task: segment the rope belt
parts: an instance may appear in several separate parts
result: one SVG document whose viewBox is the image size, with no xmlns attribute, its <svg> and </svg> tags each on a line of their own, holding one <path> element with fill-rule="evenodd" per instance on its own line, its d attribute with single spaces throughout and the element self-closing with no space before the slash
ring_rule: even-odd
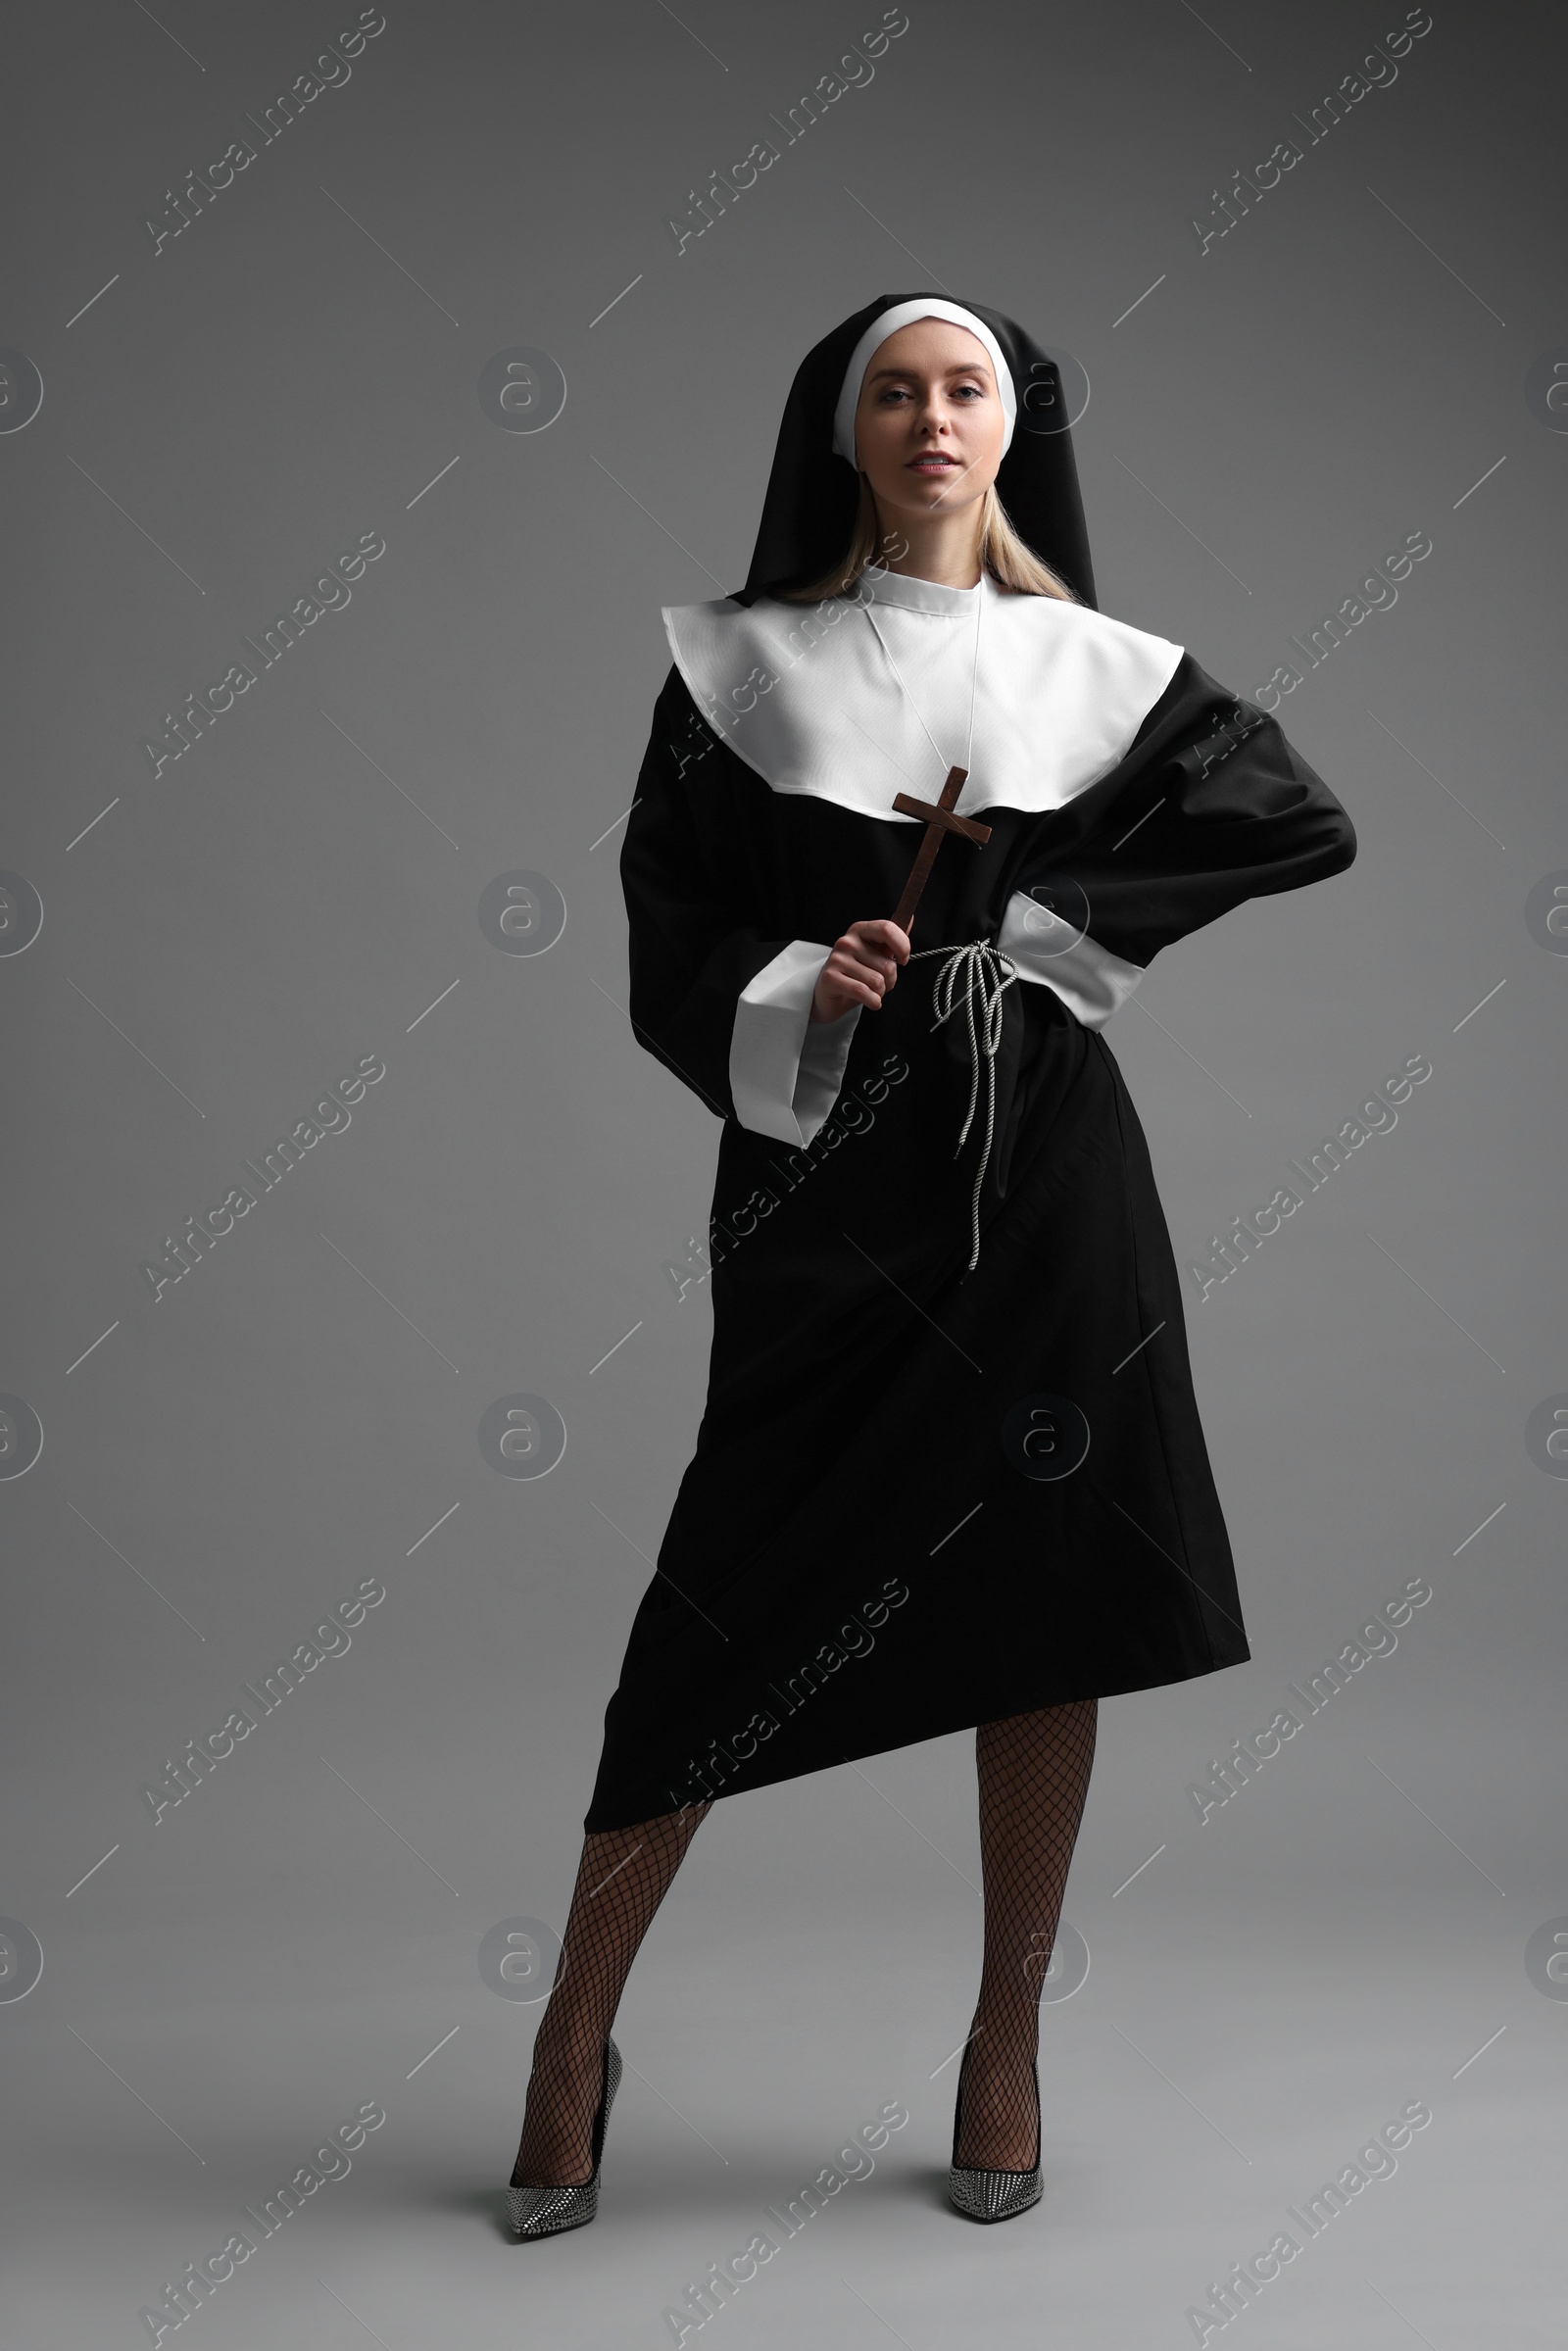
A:
<svg viewBox="0 0 1568 2351">
<path fill-rule="evenodd" d="M 938 955 L 946 957 L 936 976 L 931 1001 L 940 1027 L 961 1004 L 966 1011 L 971 1064 L 971 1094 L 955 1156 L 960 1153 L 975 1116 L 983 1062 L 987 1083 L 986 1132 L 971 1200 L 972 1250 L 968 1271 L 977 1265 L 980 1248 L 979 1205 L 983 1181 L 993 1142 L 995 1115 L 995 1060 L 1003 1033 L 1003 996 L 1018 975 L 1015 963 L 988 941 L 980 939 L 966 945 L 918 951 L 909 956 L 910 962 Z M 976 997 L 981 1007 L 976 1018 Z"/>
</svg>

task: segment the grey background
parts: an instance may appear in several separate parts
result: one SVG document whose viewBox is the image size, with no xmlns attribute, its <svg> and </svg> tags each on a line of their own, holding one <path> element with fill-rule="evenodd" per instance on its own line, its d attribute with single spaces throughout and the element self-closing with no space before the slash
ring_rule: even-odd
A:
<svg viewBox="0 0 1568 2351">
<path fill-rule="evenodd" d="M 1 1385 L 42 1419 L 42 1457 L 1 1492 L 8 1772 L 0 1908 L 42 1942 L 42 1980 L 0 2015 L 12 2340 L 39 2346 L 147 2341 L 139 2314 L 366 2100 L 387 2123 L 188 2323 L 209 2344 L 660 2343 L 662 2312 L 891 2099 L 910 2123 L 709 2326 L 736 2345 L 1190 2343 L 1187 2310 L 1409 2100 L 1434 2121 L 1235 2324 L 1256 2347 L 1544 2344 L 1559 2296 L 1560 2141 L 1547 2130 L 1568 2012 L 1526 1975 L 1526 1940 L 1568 1908 L 1560 1849 L 1561 1484 L 1526 1454 L 1531 1410 L 1567 1388 L 1559 1223 L 1562 961 L 1526 929 L 1529 890 L 1567 862 L 1558 724 L 1561 436 L 1526 399 L 1530 364 L 1566 343 L 1554 181 L 1564 42 L 1548 11 L 1444 4 L 1399 67 L 1206 253 L 1193 225 L 1405 12 L 1137 4 L 1057 12 L 918 0 L 874 73 L 790 147 L 772 125 L 881 10 L 611 6 L 564 13 L 388 2 L 385 31 L 160 253 L 142 222 L 355 21 L 355 9 L 30 11 L 7 73 L 8 287 L 0 336 L 42 371 L 42 410 L 0 449 L 9 526 L 7 792 L 0 859 L 42 896 L 42 933 L 1 967 L 8 1197 Z M 1046 2203 L 1003 2232 L 966 2229 L 940 2196 L 980 1944 L 971 1742 L 944 1739 L 719 1805 L 653 1931 L 616 2027 L 628 2063 L 594 2233 L 518 2247 L 501 2225 L 537 2007 L 499 1998 L 478 1973 L 480 1938 L 509 1917 L 562 1926 L 608 1696 L 702 1407 L 709 1308 L 661 1272 L 705 1216 L 717 1127 L 630 1039 L 615 851 L 666 655 L 657 611 L 741 580 L 788 377 L 810 342 L 873 294 L 934 279 L 1009 311 L 1089 371 L 1077 445 L 1104 610 L 1180 640 L 1244 695 L 1409 531 L 1434 553 L 1283 705 L 1286 728 L 1354 815 L 1359 861 L 1328 886 L 1246 908 L 1164 955 L 1113 1028 L 1184 1262 L 1412 1053 L 1435 1065 L 1402 1112 L 1189 1319 L 1199 1394 L 1237 1552 L 1255 1662 L 1205 1683 L 1110 1701 L 1065 1915 L 1093 1956 L 1087 1982 L 1044 2015 Z M 388 1069 L 353 1116 L 155 1306 L 138 1264 L 366 1053 Z M 1432 1602 L 1236 1799 L 1200 1826 L 1186 1788 L 1414 1575 Z M 138 1790 L 367 1577 L 388 1597 L 312 1679 L 156 1828 Z M 140 741 L 368 531 L 387 553 L 190 753 L 154 780 Z M 486 361 L 520 344 L 552 355 L 568 398 L 546 433 L 501 431 L 478 404 Z M 520 1392 L 554 1404 L 568 1445 L 546 1480 L 497 1476 L 476 1439 L 488 1406 Z M 520 868 L 552 879 L 568 920 L 547 955 L 501 954 L 477 923 L 485 885 Z M 780 161 L 681 254 L 666 217 L 764 135 Z"/>
</svg>

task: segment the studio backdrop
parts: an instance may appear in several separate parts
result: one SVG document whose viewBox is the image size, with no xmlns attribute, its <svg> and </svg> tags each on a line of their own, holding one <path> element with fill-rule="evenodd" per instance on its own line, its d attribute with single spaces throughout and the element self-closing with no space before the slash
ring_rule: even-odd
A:
<svg viewBox="0 0 1568 2351">
<path fill-rule="evenodd" d="M 6 1114 L 0 1453 L 6 1829 L 0 1882 L 0 2091 L 7 2117 L 10 2342 L 604 2345 L 1134 2344 L 1543 2345 L 1556 2338 L 1568 1914 L 1559 1824 L 1568 1381 L 1560 1200 L 1568 888 L 1559 678 L 1568 376 L 1558 188 L 1564 29 L 1546 9 L 1132 1 L 1118 8 L 614 0 L 596 10 L 308 0 L 244 10 L 89 3 L 11 27 L 0 443 L 8 546 L 0 965 Z M 965 2228 L 940 2192 L 981 1937 L 972 1737 L 899 1745 L 718 1802 L 649 1937 L 615 2029 L 626 2059 L 594 2235 L 516 2244 L 502 2199 L 621 1651 L 695 1442 L 709 1366 L 716 1121 L 633 1036 L 618 856 L 670 651 L 659 612 L 743 588 L 787 388 L 804 352 L 867 302 L 942 288 L 1022 323 L 1051 363 L 1018 429 L 1072 436 L 1100 612 L 1191 651 L 1251 720 L 1273 716 L 1354 823 L 1356 862 L 1313 889 L 1250 901 L 1163 953 L 1103 1031 L 1148 1135 L 1251 1660 L 1110 1700 L 1042 2013 L 1043 2204 L 1002 2232 Z M 867 1542 L 867 1592 L 899 1567 Z"/>
</svg>

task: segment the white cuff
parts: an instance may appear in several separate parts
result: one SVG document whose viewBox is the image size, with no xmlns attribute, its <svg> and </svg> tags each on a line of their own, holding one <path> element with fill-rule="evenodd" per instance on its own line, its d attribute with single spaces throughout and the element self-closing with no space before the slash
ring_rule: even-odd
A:
<svg viewBox="0 0 1568 2351">
<path fill-rule="evenodd" d="M 809 1016 L 815 985 L 832 949 L 808 942 L 792 942 L 752 979 L 738 999 L 729 1061 L 730 1086 L 737 1118 L 743 1127 L 798 1148 L 809 1144 L 829 1116 L 840 1092 L 850 1045 L 862 1007 L 857 1005 L 835 1022 L 811 1024 Z"/>
<path fill-rule="evenodd" d="M 996 945 L 1016 963 L 1019 977 L 1049 986 L 1067 1005 L 1082 1026 L 1101 1028 L 1132 993 L 1143 975 L 1143 969 L 1116 956 L 1026 894 L 1016 891 L 1009 900 Z"/>
</svg>

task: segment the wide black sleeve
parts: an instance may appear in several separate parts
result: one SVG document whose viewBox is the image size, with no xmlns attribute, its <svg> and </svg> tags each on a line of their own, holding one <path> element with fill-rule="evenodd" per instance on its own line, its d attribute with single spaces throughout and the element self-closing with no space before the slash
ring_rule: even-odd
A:
<svg viewBox="0 0 1568 2351">
<path fill-rule="evenodd" d="M 637 1041 L 721 1117 L 736 1117 L 729 1062 L 741 991 L 791 943 L 766 937 L 746 917 L 755 904 L 744 855 L 721 856 L 698 821 L 693 798 L 725 755 L 672 666 L 658 702 L 621 850 L 619 869 L 629 923 L 630 1015 Z"/>
<path fill-rule="evenodd" d="M 1078 885 L 1086 902 L 1074 917 L 1101 948 L 1142 968 L 1164 947 L 1216 919 L 1246 900 L 1299 888 L 1347 868 L 1356 854 L 1355 832 L 1346 809 L 1286 738 L 1274 717 L 1228 693 L 1184 653 L 1168 688 L 1150 712 L 1126 758 L 1106 777 L 1035 827 L 1021 849 L 1009 886 L 1048 901 L 1063 882 Z"/>
</svg>

